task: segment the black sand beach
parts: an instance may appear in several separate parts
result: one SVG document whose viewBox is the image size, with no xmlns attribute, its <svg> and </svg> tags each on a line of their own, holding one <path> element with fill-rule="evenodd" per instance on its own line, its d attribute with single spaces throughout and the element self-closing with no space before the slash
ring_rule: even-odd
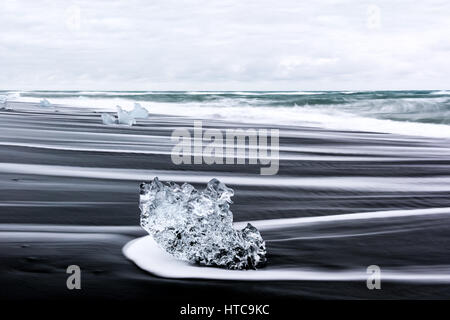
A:
<svg viewBox="0 0 450 320">
<path fill-rule="evenodd" d="M 194 118 L 152 114 L 132 127 L 103 125 L 99 113 L 90 110 L 56 106 L 45 109 L 30 103 L 12 102 L 7 109 L 0 110 L 0 299 L 5 300 L 110 300 L 133 301 L 139 300 L 188 302 L 193 301 L 218 301 L 227 297 L 231 300 L 338 299 L 449 299 L 450 245 L 450 145 L 449 140 L 378 133 L 341 131 L 304 127 L 229 123 L 219 119 L 204 121 L 204 127 L 221 128 L 267 127 L 280 129 L 280 170 L 277 176 L 259 176 L 259 165 L 174 165 L 170 159 L 171 142 L 170 135 L 175 128 L 192 128 Z M 381 290 L 368 290 L 365 281 L 322 281 L 315 279 L 300 281 L 227 281 L 160 278 L 141 270 L 123 255 L 122 248 L 129 241 L 146 234 L 139 226 L 138 190 L 140 182 L 155 178 L 179 182 L 192 182 L 197 187 L 202 187 L 213 177 L 222 177 L 227 185 L 235 190 L 232 208 L 235 222 L 399 210 L 448 208 L 446 213 L 426 215 L 353 220 L 344 222 L 334 221 L 315 223 L 262 233 L 268 249 L 268 269 L 304 269 L 331 272 L 362 270 L 373 264 L 403 274 L 410 272 L 438 275 L 438 281 L 383 281 Z M 66 289 L 66 267 L 73 264 L 80 265 L 82 272 L 82 290 Z"/>
</svg>

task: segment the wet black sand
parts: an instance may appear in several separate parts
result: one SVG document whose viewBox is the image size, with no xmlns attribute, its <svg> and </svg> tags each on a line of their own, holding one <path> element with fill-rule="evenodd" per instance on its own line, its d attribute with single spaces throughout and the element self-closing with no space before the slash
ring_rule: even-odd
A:
<svg viewBox="0 0 450 320">
<path fill-rule="evenodd" d="M 16 103 L 11 106 L 14 110 L 0 110 L 0 299 L 17 301 L 25 299 L 83 301 L 104 300 L 137 301 L 220 301 L 226 299 L 236 301 L 305 299 L 450 299 L 449 283 L 424 283 L 382 282 L 382 290 L 368 290 L 364 281 L 261 281 L 253 282 L 157 278 L 141 270 L 123 256 L 121 249 L 128 241 L 145 234 L 139 227 L 138 190 L 139 181 L 153 179 L 152 170 L 175 175 L 181 182 L 186 175 L 200 175 L 207 180 L 218 175 L 246 177 L 246 183 L 229 184 L 235 191 L 233 210 L 236 221 L 271 219 L 405 209 L 440 208 L 450 207 L 449 192 L 450 147 L 449 140 L 409 137 L 378 133 L 340 132 L 302 127 L 281 127 L 280 146 L 298 148 L 297 151 L 281 151 L 280 172 L 269 185 L 260 183 L 259 166 L 247 165 L 210 166 L 204 165 L 173 165 L 170 159 L 170 134 L 175 127 L 192 127 L 193 119 L 153 115 L 132 128 L 103 126 L 98 113 L 60 107 L 55 110 L 43 110 L 32 105 Z M 387 268 L 443 270 L 448 275 L 450 263 L 450 214 L 384 219 L 346 223 L 334 222 L 263 233 L 269 253 L 269 267 L 296 267 L 330 271 L 364 269 L 373 263 Z M 82 272 L 82 290 L 66 289 L 66 267 L 72 264 L 80 265 Z M 295 178 L 324 182 L 312 187 L 303 184 L 279 185 L 277 178 Z M 216 120 L 203 122 L 205 127 L 246 127 L 241 124 L 224 123 Z M 82 168 L 102 169 L 110 172 L 104 179 Z M 150 152 L 135 153 L 129 149 Z M 114 178 L 119 171 L 125 175 Z"/>
</svg>

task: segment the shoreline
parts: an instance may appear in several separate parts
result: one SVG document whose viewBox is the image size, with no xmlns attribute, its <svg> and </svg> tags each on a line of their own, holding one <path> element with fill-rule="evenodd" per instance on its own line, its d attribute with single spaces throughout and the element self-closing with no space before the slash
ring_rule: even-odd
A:
<svg viewBox="0 0 450 320">
<path fill-rule="evenodd" d="M 152 114 L 132 127 L 106 126 L 101 123 L 100 113 L 63 107 L 59 112 L 21 105 L 28 111 L 0 111 L 0 252 L 0 282 L 4 289 L 0 295 L 5 300 L 39 299 L 48 301 L 78 299 L 85 301 L 104 299 L 127 301 L 146 299 L 166 302 L 163 292 L 178 301 L 223 299 L 227 296 L 245 299 L 249 297 L 279 299 L 342 299 L 357 298 L 410 299 L 450 297 L 449 285 L 418 283 L 387 283 L 380 297 L 367 289 L 363 281 L 342 282 L 328 281 L 247 282 L 226 280 L 189 280 L 156 278 L 139 269 L 122 255 L 122 247 L 128 242 L 145 234 L 139 227 L 138 191 L 140 182 L 164 173 L 167 179 L 193 183 L 195 187 L 204 188 L 204 182 L 217 175 L 236 191 L 231 208 L 236 222 L 259 220 L 262 224 L 274 219 L 320 218 L 345 214 L 398 210 L 411 210 L 450 207 L 448 194 L 450 161 L 450 147 L 445 139 L 439 139 L 289 126 L 280 127 L 280 170 L 278 176 L 268 177 L 259 176 L 259 166 L 246 165 L 174 165 L 170 160 L 170 133 L 177 128 L 192 128 L 193 119 Z M 444 215 L 393 217 L 368 220 L 335 221 L 325 224 L 311 223 L 304 227 L 294 226 L 281 230 L 263 230 L 263 237 L 267 239 L 270 267 L 309 268 L 332 272 L 365 267 L 374 263 L 390 269 L 412 266 L 436 267 L 450 265 L 445 249 L 450 245 L 450 220 Z M 66 289 L 66 267 L 73 264 L 80 265 L 82 272 L 82 290 L 75 292 Z M 241 124 L 217 120 L 205 122 L 208 128 L 245 127 Z M 211 298 L 211 290 L 220 290 L 220 295 Z"/>
</svg>

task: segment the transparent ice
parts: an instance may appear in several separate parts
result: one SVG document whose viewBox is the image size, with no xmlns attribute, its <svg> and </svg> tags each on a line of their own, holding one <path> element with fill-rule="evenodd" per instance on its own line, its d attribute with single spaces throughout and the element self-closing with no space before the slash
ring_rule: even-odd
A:
<svg viewBox="0 0 450 320">
<path fill-rule="evenodd" d="M 45 99 L 40 100 L 40 106 L 43 107 L 47 107 L 51 106 L 51 104 L 48 100 L 44 98 Z"/>
<path fill-rule="evenodd" d="M 149 114 L 147 110 L 140 105 L 139 103 L 135 103 L 134 106 L 134 108 L 130 113 L 131 116 L 136 119 L 144 119 L 148 118 Z"/>
<path fill-rule="evenodd" d="M 7 96 L 5 95 L 0 95 L 0 109 L 6 109 L 7 107 Z"/>
<path fill-rule="evenodd" d="M 116 120 L 114 116 L 110 114 L 106 113 L 102 113 L 101 116 L 103 124 L 108 125 L 115 124 L 116 122 Z"/>
<path fill-rule="evenodd" d="M 103 124 L 107 125 L 118 124 L 124 124 L 130 126 L 136 124 L 136 119 L 143 119 L 148 118 L 149 114 L 147 110 L 140 105 L 139 103 L 135 103 L 133 110 L 129 111 L 123 110 L 120 106 L 116 106 L 117 112 L 117 118 L 113 115 L 106 113 L 102 113 L 101 116 Z"/>
<path fill-rule="evenodd" d="M 116 106 L 117 110 L 117 120 L 119 124 L 124 124 L 130 126 L 131 126 L 136 123 L 136 121 L 134 117 L 128 112 L 124 110 L 119 106 Z"/>
<path fill-rule="evenodd" d="M 198 191 L 191 185 L 186 183 L 181 186 L 173 183 L 164 184 L 156 178 L 151 182 L 141 184 L 140 193 L 141 225 L 163 249 L 178 259 L 202 265 L 221 267 L 231 269 L 254 269 L 264 266 L 266 262 L 266 251 L 265 244 L 258 230 L 250 224 L 240 231 L 233 228 L 233 216 L 229 208 L 234 191 L 216 179 L 211 179 L 204 191 Z"/>
</svg>

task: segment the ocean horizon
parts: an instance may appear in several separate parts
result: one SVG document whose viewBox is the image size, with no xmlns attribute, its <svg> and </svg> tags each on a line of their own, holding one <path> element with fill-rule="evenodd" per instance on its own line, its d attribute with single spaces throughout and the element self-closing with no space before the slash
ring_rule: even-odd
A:
<svg viewBox="0 0 450 320">
<path fill-rule="evenodd" d="M 186 116 L 258 123 L 304 125 L 343 130 L 369 131 L 448 138 L 450 134 L 450 90 L 406 90 L 401 91 L 0 91 L 0 95 L 12 102 L 17 101 L 36 103 L 45 98 L 55 105 L 65 105 L 103 111 L 114 111 L 117 105 L 127 109 L 132 109 L 134 103 L 140 103 L 150 112 L 178 116 Z"/>
</svg>

